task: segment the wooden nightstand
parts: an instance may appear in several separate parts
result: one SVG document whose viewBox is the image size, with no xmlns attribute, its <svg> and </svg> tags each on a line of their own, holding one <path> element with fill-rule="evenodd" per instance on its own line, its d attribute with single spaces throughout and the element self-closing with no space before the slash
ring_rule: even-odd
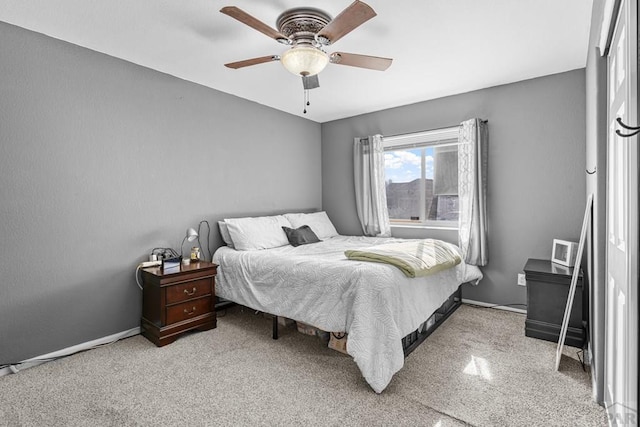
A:
<svg viewBox="0 0 640 427">
<path fill-rule="evenodd" d="M 216 327 L 215 298 L 215 277 L 217 270 L 217 265 L 206 261 L 200 261 L 164 271 L 159 267 L 154 267 L 142 269 L 143 292 L 143 306 L 141 322 L 142 335 L 158 346 L 169 344 L 176 340 L 180 334 L 190 330 L 208 330 Z"/>
</svg>

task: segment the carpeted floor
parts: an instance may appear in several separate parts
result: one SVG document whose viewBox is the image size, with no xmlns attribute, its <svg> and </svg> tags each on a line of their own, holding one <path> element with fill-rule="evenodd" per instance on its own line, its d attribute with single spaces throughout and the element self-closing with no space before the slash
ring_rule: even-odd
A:
<svg viewBox="0 0 640 427">
<path fill-rule="evenodd" d="M 377 395 L 367 385 L 351 358 L 328 348 L 319 338 L 300 334 L 293 328 L 281 328 L 281 337 L 276 342 L 270 338 L 271 320 L 236 306 L 219 317 L 217 329 L 184 336 L 168 346 L 159 349 L 140 335 L 0 378 L 0 426 L 203 426 L 207 425 L 258 426 L 344 425 L 389 426 L 596 426 L 607 425 L 605 411 L 591 399 L 589 374 L 583 371 L 572 348 L 566 346 L 559 372 L 554 371 L 556 348 L 554 343 L 524 337 L 524 316 L 514 313 L 468 306 L 463 306 L 405 360 L 405 365 L 382 394 Z"/>
</svg>

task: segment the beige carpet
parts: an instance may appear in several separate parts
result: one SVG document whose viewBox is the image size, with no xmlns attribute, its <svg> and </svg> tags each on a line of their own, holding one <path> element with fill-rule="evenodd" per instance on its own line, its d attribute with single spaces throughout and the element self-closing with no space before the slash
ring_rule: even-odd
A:
<svg viewBox="0 0 640 427">
<path fill-rule="evenodd" d="M 554 371 L 556 344 L 524 337 L 524 315 L 464 305 L 424 343 L 405 360 L 405 365 L 380 396 L 371 391 L 350 358 L 326 347 L 319 338 L 300 334 L 293 328 L 281 328 L 281 338 L 275 341 L 270 338 L 271 320 L 236 306 L 218 319 L 218 329 L 184 336 L 166 347 L 157 348 L 140 335 L 0 378 L 0 426 L 199 426 L 234 425 L 295 426 L 304 425 L 429 426 L 440 427 L 466 425 L 483 426 L 605 426 L 605 411 L 591 400 L 589 375 L 581 369 L 573 348 L 568 347 L 559 372 Z"/>
</svg>

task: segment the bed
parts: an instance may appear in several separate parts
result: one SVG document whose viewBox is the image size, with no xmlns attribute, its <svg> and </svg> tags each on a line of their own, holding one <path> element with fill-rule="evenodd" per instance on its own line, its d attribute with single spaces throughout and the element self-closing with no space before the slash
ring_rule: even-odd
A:
<svg viewBox="0 0 640 427">
<path fill-rule="evenodd" d="M 217 296 L 260 311 L 306 323 L 324 331 L 335 332 L 346 332 L 348 336 L 347 352 L 354 360 L 367 382 L 375 392 L 380 393 L 385 389 L 394 374 L 402 368 L 406 349 L 403 345 L 443 304 L 447 305 L 462 283 L 477 281 L 483 276 L 479 269 L 461 262 L 455 266 L 424 277 L 409 278 L 398 267 L 384 263 L 349 260 L 345 255 L 345 251 L 402 242 L 403 239 L 339 235 L 323 211 L 310 214 L 291 214 L 268 217 L 227 219 L 219 227 L 227 246 L 221 246 L 214 254 L 213 261 L 219 265 L 216 288 Z M 308 225 L 320 241 L 293 246 L 283 231 L 284 239 L 279 234 L 283 227 L 301 228 Z"/>
</svg>

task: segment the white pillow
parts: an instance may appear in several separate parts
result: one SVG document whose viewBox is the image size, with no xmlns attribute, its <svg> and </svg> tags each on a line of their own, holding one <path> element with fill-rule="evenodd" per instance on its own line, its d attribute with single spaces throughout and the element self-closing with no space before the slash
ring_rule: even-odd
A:
<svg viewBox="0 0 640 427">
<path fill-rule="evenodd" d="M 266 249 L 283 246 L 289 244 L 286 234 L 281 226 L 291 227 L 290 222 L 282 215 L 276 216 L 252 217 L 225 219 L 229 234 L 236 250 L 245 250 Z"/>
<path fill-rule="evenodd" d="M 235 248 L 233 242 L 229 233 L 227 225 L 225 221 L 218 221 L 218 224 L 221 236 L 226 245 L 231 248 Z"/>
<path fill-rule="evenodd" d="M 294 228 L 298 228 L 304 225 L 308 225 L 317 236 L 321 240 L 339 235 L 325 211 L 320 212 L 310 213 L 290 213 L 284 215 L 289 221 Z"/>
</svg>

